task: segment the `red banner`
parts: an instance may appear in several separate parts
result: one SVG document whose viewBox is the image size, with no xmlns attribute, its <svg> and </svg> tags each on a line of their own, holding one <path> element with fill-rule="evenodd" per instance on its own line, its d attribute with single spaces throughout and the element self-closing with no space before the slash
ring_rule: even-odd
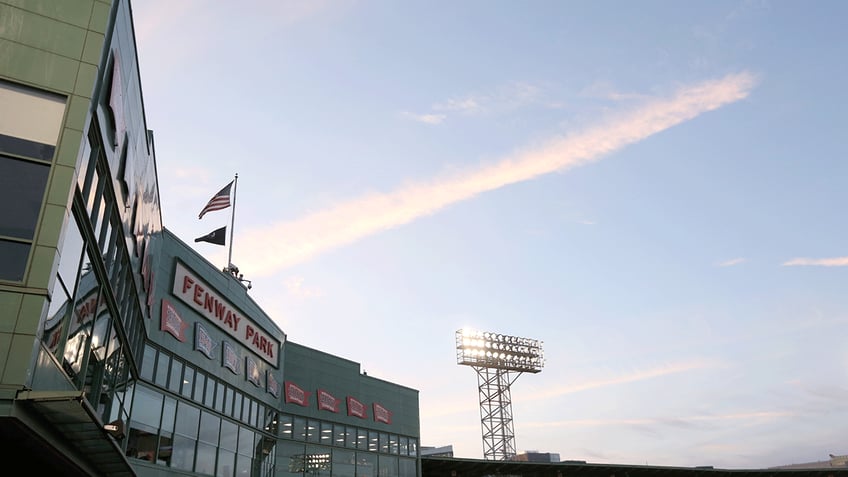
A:
<svg viewBox="0 0 848 477">
<path fill-rule="evenodd" d="M 358 417 L 363 419 L 367 418 L 367 410 L 366 406 L 354 398 L 349 396 L 348 395 L 347 400 L 348 415 Z"/>
<path fill-rule="evenodd" d="M 340 400 L 336 398 L 326 391 L 318 388 L 317 393 L 318 408 L 321 410 L 327 410 L 332 412 L 337 413 L 339 409 Z"/>
<path fill-rule="evenodd" d="M 304 390 L 291 381 L 284 381 L 285 397 L 285 402 L 290 403 L 297 404 L 301 406 L 308 406 L 309 396 L 310 393 Z"/>
<path fill-rule="evenodd" d="M 374 417 L 375 421 L 382 422 L 387 424 L 391 424 L 392 412 L 377 403 L 373 403 L 373 407 Z"/>
</svg>

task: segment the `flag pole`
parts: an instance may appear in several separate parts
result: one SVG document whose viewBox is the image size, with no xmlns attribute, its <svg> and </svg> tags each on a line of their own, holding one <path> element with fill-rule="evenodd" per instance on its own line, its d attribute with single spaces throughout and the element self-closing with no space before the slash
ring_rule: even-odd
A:
<svg viewBox="0 0 848 477">
<path fill-rule="evenodd" d="M 230 235 L 229 246 L 228 263 L 227 268 L 235 277 L 236 273 L 231 269 L 233 268 L 232 257 L 233 240 L 234 226 L 234 222 L 236 199 L 237 185 L 238 175 L 236 172 L 233 187 L 233 200 L 231 214 L 231 220 Z"/>
</svg>

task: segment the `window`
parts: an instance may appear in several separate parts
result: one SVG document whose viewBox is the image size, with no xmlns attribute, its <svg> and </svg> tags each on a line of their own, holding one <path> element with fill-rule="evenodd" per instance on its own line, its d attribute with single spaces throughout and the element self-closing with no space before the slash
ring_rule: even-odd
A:
<svg viewBox="0 0 848 477">
<path fill-rule="evenodd" d="M 355 456 L 355 452 L 351 450 L 334 449 L 332 455 L 332 471 L 333 477 L 355 477 L 355 469 L 356 465 Z"/>
<path fill-rule="evenodd" d="M 23 281 L 27 262 L 45 191 L 50 168 L 47 164 L 8 157 L 0 155 L 0 263 L 5 264 L 0 269 L 0 279 L 14 281 Z"/>
<path fill-rule="evenodd" d="M 65 105 L 64 97 L 6 82 L 0 80 L 0 110 L 8 120 L 0 121 L 0 264 L 0 280 L 19 281 L 23 280 L 39 217 L 52 161 L 61 128 Z"/>
</svg>

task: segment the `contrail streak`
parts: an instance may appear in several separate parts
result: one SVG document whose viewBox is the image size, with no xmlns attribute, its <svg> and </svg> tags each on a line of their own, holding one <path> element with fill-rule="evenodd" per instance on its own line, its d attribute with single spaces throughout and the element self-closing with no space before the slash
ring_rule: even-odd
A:
<svg viewBox="0 0 848 477">
<path fill-rule="evenodd" d="M 418 218 L 432 214 L 449 205 L 512 184 L 597 161 L 609 154 L 702 114 L 747 97 L 756 82 L 754 75 L 743 72 L 685 87 L 672 96 L 649 101 L 639 109 L 624 113 L 597 126 L 578 132 L 557 137 L 540 147 L 516 153 L 495 164 L 406 186 L 392 192 L 370 194 L 296 220 L 243 231 L 238 240 L 239 262 L 255 276 L 266 276 L 286 267 L 305 261 L 319 254 L 379 232 L 408 223 Z"/>
</svg>

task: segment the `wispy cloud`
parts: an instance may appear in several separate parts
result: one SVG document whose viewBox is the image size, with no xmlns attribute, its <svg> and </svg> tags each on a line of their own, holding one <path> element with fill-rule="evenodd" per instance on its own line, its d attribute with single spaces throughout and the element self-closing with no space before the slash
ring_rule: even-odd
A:
<svg viewBox="0 0 848 477">
<path fill-rule="evenodd" d="M 462 97 L 452 98 L 444 102 L 433 105 L 432 109 L 436 111 L 455 112 L 465 114 L 475 114 L 487 112 L 512 110 L 538 102 L 542 92 L 540 86 L 524 82 L 513 82 L 487 93 L 477 94 L 472 94 Z"/>
<path fill-rule="evenodd" d="M 808 258 L 795 258 L 787 261 L 782 264 L 784 266 L 813 266 L 836 267 L 848 266 L 848 257 L 836 257 L 832 258 L 822 258 L 818 259 Z"/>
<path fill-rule="evenodd" d="M 405 112 L 401 115 L 406 118 L 430 124 L 440 124 L 452 115 L 473 115 L 493 113 L 501 113 L 511 111 L 534 104 L 541 104 L 542 89 L 537 85 L 521 82 L 514 82 L 489 92 L 483 93 L 475 93 L 452 98 L 432 105 L 428 113 L 419 113 Z M 546 107 L 561 107 L 559 105 L 552 103 Z"/>
<path fill-rule="evenodd" d="M 637 418 L 615 419 L 581 419 L 523 423 L 522 428 L 551 428 L 574 427 L 599 427 L 629 425 L 634 426 L 659 426 L 692 427 L 698 423 L 728 421 L 770 421 L 785 417 L 792 417 L 793 413 L 785 411 L 755 411 L 751 412 L 716 415 L 702 415 L 678 417 L 672 419 L 666 418 Z"/>
<path fill-rule="evenodd" d="M 740 258 L 735 258 L 720 262 L 716 265 L 719 267 L 729 267 L 733 266 L 738 265 L 747 261 L 747 260 L 748 259 L 739 257 Z"/>
<path fill-rule="evenodd" d="M 309 215 L 300 219 L 242 231 L 239 244 L 240 261 L 256 276 L 267 275 L 335 248 L 435 213 L 453 204 L 499 188 L 555 172 L 561 172 L 596 161 L 627 146 L 703 114 L 747 97 L 757 81 L 754 75 L 743 72 L 685 87 L 670 97 L 651 100 L 638 109 L 621 113 L 585 130 L 554 138 L 540 146 L 517 152 L 496 163 L 409 185 L 388 193 L 373 193 Z"/>
<path fill-rule="evenodd" d="M 657 378 L 669 375 L 719 367 L 725 364 L 716 361 L 699 360 L 694 361 L 671 364 L 646 370 L 642 370 L 622 375 L 571 384 L 523 398 L 522 400 L 542 400 L 599 388 L 613 386 Z"/>
<path fill-rule="evenodd" d="M 304 287 L 304 277 L 290 277 L 283 282 L 285 288 L 288 294 L 301 298 L 314 298 L 322 296 L 324 294 L 319 289 Z"/>
<path fill-rule="evenodd" d="M 597 81 L 582 90 L 580 94 L 583 96 L 591 98 L 598 98 L 613 101 L 640 100 L 648 99 L 647 95 L 639 93 L 632 93 L 622 92 L 618 90 L 608 81 Z"/>
<path fill-rule="evenodd" d="M 409 112 L 401 112 L 402 116 L 408 119 L 415 121 L 434 125 L 442 123 L 447 117 L 445 114 L 417 114 Z"/>
<path fill-rule="evenodd" d="M 695 361 L 684 362 L 666 365 L 646 370 L 640 370 L 625 374 L 575 383 L 546 391 L 523 396 L 518 398 L 513 398 L 513 402 L 525 402 L 551 399 L 574 393 L 602 388 L 623 385 L 663 377 L 669 375 L 715 368 L 725 366 L 722 362 L 706 360 L 693 360 Z M 449 405 L 442 402 L 432 408 L 427 408 L 427 416 L 431 417 L 462 413 L 474 408 L 473 403 L 459 404 L 452 400 L 453 405 Z M 422 407 L 422 416 L 425 411 Z"/>
</svg>

